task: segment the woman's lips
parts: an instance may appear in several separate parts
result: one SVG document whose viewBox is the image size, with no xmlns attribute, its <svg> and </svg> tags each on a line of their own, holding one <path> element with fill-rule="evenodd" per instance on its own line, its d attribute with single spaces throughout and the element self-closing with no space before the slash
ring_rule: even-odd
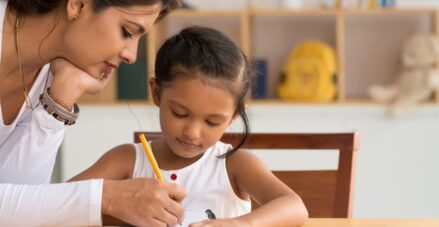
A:
<svg viewBox="0 0 439 227">
<path fill-rule="evenodd" d="M 103 62 L 105 63 L 104 66 L 103 70 L 102 71 L 103 73 L 108 75 L 109 74 L 113 71 L 112 70 L 116 68 L 116 65 L 110 64 L 112 63 L 107 62 Z"/>
</svg>

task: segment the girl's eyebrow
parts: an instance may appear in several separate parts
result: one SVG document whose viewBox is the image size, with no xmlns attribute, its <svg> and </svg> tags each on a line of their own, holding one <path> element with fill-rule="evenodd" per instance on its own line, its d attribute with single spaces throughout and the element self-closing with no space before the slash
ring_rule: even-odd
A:
<svg viewBox="0 0 439 227">
<path fill-rule="evenodd" d="M 186 110 L 190 110 L 187 107 L 175 101 L 171 100 L 168 101 L 172 104 L 170 105 L 175 105 L 180 107 L 181 108 L 185 109 Z M 221 114 L 209 114 L 208 117 L 219 118 L 221 118 L 226 119 L 227 117 L 227 115 Z"/>
<path fill-rule="evenodd" d="M 218 118 L 225 119 L 228 117 L 226 115 L 220 114 L 211 114 L 206 117 L 213 118 Z"/>
<path fill-rule="evenodd" d="M 143 34 L 145 32 L 145 28 L 140 24 L 136 22 L 129 20 L 125 19 L 126 22 L 134 25 L 137 27 L 138 27 L 138 29 L 139 33 Z"/>
</svg>

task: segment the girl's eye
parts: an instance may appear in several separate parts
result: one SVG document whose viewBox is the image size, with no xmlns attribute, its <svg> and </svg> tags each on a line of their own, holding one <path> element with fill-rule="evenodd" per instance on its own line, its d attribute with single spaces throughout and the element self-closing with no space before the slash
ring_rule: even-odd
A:
<svg viewBox="0 0 439 227">
<path fill-rule="evenodd" d="M 127 28 L 123 27 L 122 28 L 122 36 L 125 38 L 132 38 L 133 36 L 133 34 L 129 32 Z"/>
<path fill-rule="evenodd" d="M 214 122 L 206 120 L 206 122 L 209 126 L 214 127 L 221 125 L 223 123 Z"/>
<path fill-rule="evenodd" d="M 187 114 L 180 114 L 174 111 L 171 111 L 174 116 L 178 118 L 182 118 L 187 117 Z"/>
</svg>

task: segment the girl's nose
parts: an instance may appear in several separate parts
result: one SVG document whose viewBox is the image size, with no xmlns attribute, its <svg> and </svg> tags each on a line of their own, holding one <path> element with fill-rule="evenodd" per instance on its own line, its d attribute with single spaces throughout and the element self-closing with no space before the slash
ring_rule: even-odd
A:
<svg viewBox="0 0 439 227">
<path fill-rule="evenodd" d="M 196 125 L 197 124 L 192 123 L 190 124 L 188 124 L 184 129 L 183 133 L 186 138 L 186 139 L 190 140 L 194 140 L 200 137 L 201 128 Z"/>
</svg>

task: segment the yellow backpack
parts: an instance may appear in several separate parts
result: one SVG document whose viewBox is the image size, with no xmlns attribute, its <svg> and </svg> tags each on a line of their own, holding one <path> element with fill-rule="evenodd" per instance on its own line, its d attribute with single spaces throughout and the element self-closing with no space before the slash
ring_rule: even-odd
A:
<svg viewBox="0 0 439 227">
<path fill-rule="evenodd" d="M 331 101 L 335 98 L 336 92 L 336 62 L 334 50 L 328 45 L 319 41 L 307 41 L 297 45 L 290 54 L 282 70 L 283 81 L 278 86 L 277 91 L 280 98 L 285 99 L 299 101 L 305 101 L 326 102 Z"/>
</svg>

